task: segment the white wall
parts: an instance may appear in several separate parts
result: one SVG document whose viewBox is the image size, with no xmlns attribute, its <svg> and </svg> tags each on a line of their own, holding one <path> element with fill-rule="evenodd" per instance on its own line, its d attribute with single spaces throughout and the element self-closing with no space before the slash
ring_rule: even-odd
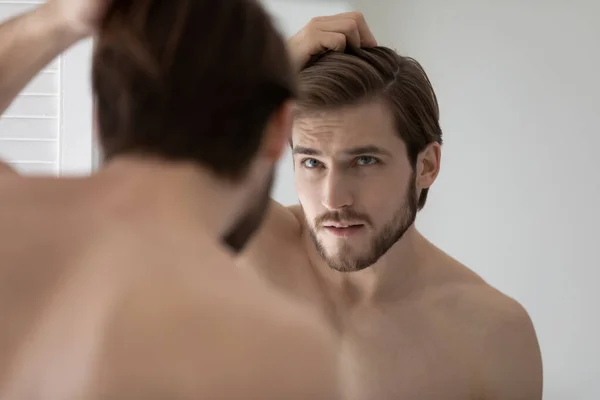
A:
<svg viewBox="0 0 600 400">
<path fill-rule="evenodd" d="M 91 39 L 79 43 L 61 56 L 61 113 L 60 117 L 61 125 L 59 169 L 60 174 L 64 176 L 71 176 L 86 175 L 92 172 L 94 160 L 93 117 L 93 106 L 91 84 L 91 60 L 93 49 L 93 42 Z"/>
<path fill-rule="evenodd" d="M 600 295 L 600 257 L 598 251 L 600 220 L 600 180 L 598 162 L 600 147 L 600 3 L 591 1 L 501 1 L 438 0 L 396 1 L 362 1 L 358 6 L 366 15 L 380 41 L 418 59 L 427 70 L 439 97 L 445 139 L 442 172 L 430 195 L 430 202 L 419 221 L 420 229 L 437 244 L 467 264 L 498 288 L 520 300 L 530 312 L 539 334 L 545 366 L 545 400 L 600 400 Z"/>
</svg>

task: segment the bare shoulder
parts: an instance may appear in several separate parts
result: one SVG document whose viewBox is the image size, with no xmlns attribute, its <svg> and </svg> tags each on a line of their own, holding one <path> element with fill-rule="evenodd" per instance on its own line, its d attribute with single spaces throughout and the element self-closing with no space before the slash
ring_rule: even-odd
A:
<svg viewBox="0 0 600 400">
<path fill-rule="evenodd" d="M 510 400 L 542 400 L 543 374 L 541 352 L 533 322 L 525 308 L 517 301 L 486 285 L 476 288 L 472 288 L 470 296 L 473 302 L 480 302 L 477 308 L 475 324 L 479 323 L 482 330 L 475 335 L 481 354 L 485 356 L 479 359 L 480 370 L 484 393 L 490 398 L 494 398 Z"/>
<path fill-rule="evenodd" d="M 302 211 L 299 206 L 287 207 L 271 199 L 268 212 L 258 235 L 262 235 L 269 236 L 270 239 L 274 239 L 278 237 L 285 240 L 290 239 L 295 239 L 301 236 L 302 229 L 301 220 L 298 213 Z"/>
<path fill-rule="evenodd" d="M 448 318 L 448 323 L 458 330 L 459 340 L 464 342 L 464 353 L 469 354 L 473 363 L 474 371 L 485 398 L 513 400 L 540 400 L 542 396 L 542 363 L 540 349 L 533 322 L 525 308 L 516 300 L 502 293 L 462 265 L 465 270 L 463 274 L 439 290 L 439 303 Z"/>
<path fill-rule="evenodd" d="M 144 258 L 157 264 L 135 279 L 117 310 L 109 335 L 105 341 L 108 345 L 99 382 L 110 383 L 111 395 L 143 396 L 160 393 L 170 398 L 216 398 L 241 399 L 249 398 L 322 399 L 337 399 L 337 355 L 333 335 L 322 321 L 308 309 L 271 290 L 253 275 L 236 268 L 229 255 L 204 247 L 202 259 L 195 249 L 187 246 L 176 253 L 169 252 L 169 268 L 160 268 L 162 253 Z"/>
<path fill-rule="evenodd" d="M 461 284 L 457 283 L 448 289 L 446 294 L 454 306 L 454 315 L 466 322 L 471 322 L 476 329 L 473 333 L 485 340 L 493 342 L 499 345 L 505 344 L 509 339 L 530 338 L 531 334 L 535 335 L 532 320 L 524 307 L 517 301 L 501 292 L 484 281 L 476 282 L 472 281 Z"/>
<path fill-rule="evenodd" d="M 302 226 L 304 219 L 304 214 L 301 206 L 299 205 L 292 205 L 294 206 L 289 206 L 285 208 L 293 215 L 300 226 Z"/>
<path fill-rule="evenodd" d="M 252 266 L 268 267 L 275 264 L 279 265 L 283 261 L 288 259 L 290 253 L 301 244 L 302 225 L 295 213 L 294 208 L 288 208 L 274 201 L 271 201 L 268 212 L 260 228 L 249 243 L 240 258 L 240 263 Z"/>
</svg>

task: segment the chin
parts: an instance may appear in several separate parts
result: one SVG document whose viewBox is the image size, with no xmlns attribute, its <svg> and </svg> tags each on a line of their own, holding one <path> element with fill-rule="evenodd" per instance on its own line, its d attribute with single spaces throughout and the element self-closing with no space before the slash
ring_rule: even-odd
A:
<svg viewBox="0 0 600 400">
<path fill-rule="evenodd" d="M 367 240 L 364 238 L 325 238 L 320 241 L 323 243 L 325 249 L 328 253 L 335 254 L 340 254 L 344 255 L 360 253 L 367 251 L 371 241 Z"/>
<path fill-rule="evenodd" d="M 326 257 L 332 260 L 351 260 L 360 259 L 362 254 L 361 252 L 354 251 L 346 247 L 343 248 L 337 247 L 333 248 L 325 248 Z"/>
</svg>

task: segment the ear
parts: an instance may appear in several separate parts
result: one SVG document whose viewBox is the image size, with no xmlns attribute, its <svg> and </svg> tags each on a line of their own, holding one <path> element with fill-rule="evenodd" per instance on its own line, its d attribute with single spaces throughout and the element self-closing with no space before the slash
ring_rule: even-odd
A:
<svg viewBox="0 0 600 400">
<path fill-rule="evenodd" d="M 293 114 L 294 104 L 291 100 L 286 102 L 273 113 L 266 124 L 261 151 L 261 156 L 274 163 L 278 162 L 283 155 L 286 147 L 289 143 L 291 136 L 293 120 Z"/>
<path fill-rule="evenodd" d="M 430 188 L 436 179 L 439 173 L 441 160 L 441 147 L 438 142 L 431 143 L 419 154 L 417 162 L 417 185 L 419 189 L 426 189 Z"/>
</svg>

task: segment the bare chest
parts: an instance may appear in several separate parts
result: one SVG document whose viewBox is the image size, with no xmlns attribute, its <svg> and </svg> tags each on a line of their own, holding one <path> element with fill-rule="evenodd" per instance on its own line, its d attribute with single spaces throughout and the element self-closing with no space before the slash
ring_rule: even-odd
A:
<svg viewBox="0 0 600 400">
<path fill-rule="evenodd" d="M 338 333 L 341 346 L 342 370 L 347 400 L 375 399 L 380 400 L 438 400 L 477 400 L 479 391 L 476 383 L 472 355 L 468 356 L 469 342 L 449 316 L 425 305 L 391 303 L 384 305 L 359 306 L 349 305 L 343 300 L 339 288 L 330 286 L 311 266 L 303 252 L 286 252 L 286 268 L 273 268 L 270 281 L 287 293 L 312 305 L 323 315 Z"/>
<path fill-rule="evenodd" d="M 446 330 L 440 322 L 421 314 L 425 310 L 402 310 L 400 306 L 393 314 L 386 310 L 369 309 L 348 313 L 344 321 L 344 328 L 341 334 L 342 370 L 349 400 L 370 399 L 386 400 L 405 399 L 431 400 L 435 399 L 454 400 L 466 400 L 475 398 L 472 382 L 472 370 L 467 359 L 461 354 L 465 344 L 452 331 Z"/>
</svg>

